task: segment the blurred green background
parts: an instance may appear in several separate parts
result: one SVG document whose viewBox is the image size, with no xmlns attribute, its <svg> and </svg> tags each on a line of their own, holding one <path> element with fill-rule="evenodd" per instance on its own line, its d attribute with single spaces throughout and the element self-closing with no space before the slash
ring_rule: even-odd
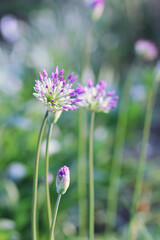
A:
<svg viewBox="0 0 160 240">
<path fill-rule="evenodd" d="M 130 216 L 130 209 L 133 193 L 141 144 L 146 104 L 148 93 L 154 77 L 155 62 L 148 63 L 136 58 L 134 51 L 134 42 L 141 38 L 150 39 L 160 48 L 160 0 L 107 0 L 103 14 L 97 23 L 91 20 L 92 11 L 84 1 L 64 0 L 28 1 L 14 0 L 16 1 L 0 0 L 0 16 L 0 121 L 1 125 L 0 132 L 0 240 L 31 240 L 31 222 L 32 188 L 35 152 L 41 122 L 45 112 L 45 108 L 33 95 L 34 80 L 38 78 L 38 72 L 45 68 L 50 73 L 54 70 L 56 65 L 65 69 L 66 75 L 73 71 L 81 78 L 82 60 L 90 54 L 90 63 L 86 65 L 83 82 L 87 82 L 89 77 L 93 77 L 95 82 L 102 79 L 107 81 L 109 91 L 115 89 L 121 100 L 123 86 L 128 81 L 131 86 L 128 93 L 129 97 L 120 113 L 127 116 L 127 122 L 124 149 L 121 149 L 123 153 L 122 171 L 120 178 L 116 226 L 105 231 L 105 223 L 107 207 L 107 197 L 111 167 L 115 143 L 115 135 L 119 110 L 119 106 L 108 114 L 96 114 L 94 142 L 95 178 L 95 197 L 96 201 L 95 212 L 95 223 L 96 239 L 120 240 L 124 239 Z M 79 226 L 78 221 L 77 161 L 78 131 L 78 111 L 64 112 L 58 122 L 53 129 L 50 153 L 50 171 L 53 175 L 54 180 L 50 186 L 53 208 L 56 200 L 55 178 L 58 170 L 64 164 L 70 167 L 71 173 L 71 185 L 61 201 L 56 227 L 56 239 L 78 239 Z M 158 92 L 152 120 L 150 137 L 147 147 L 147 161 L 141 200 L 138 206 L 138 213 L 143 224 L 140 230 L 135 223 L 133 240 L 138 239 L 160 240 L 160 193 L 159 189 L 160 181 L 160 169 L 159 158 L 160 154 L 159 141 L 160 125 L 159 96 Z M 39 223 L 39 240 L 47 239 L 47 220 L 43 181 L 44 171 L 45 140 L 47 133 L 47 127 L 43 138 L 40 160 L 38 197 Z M 90 116 L 88 112 L 88 121 Z"/>
</svg>

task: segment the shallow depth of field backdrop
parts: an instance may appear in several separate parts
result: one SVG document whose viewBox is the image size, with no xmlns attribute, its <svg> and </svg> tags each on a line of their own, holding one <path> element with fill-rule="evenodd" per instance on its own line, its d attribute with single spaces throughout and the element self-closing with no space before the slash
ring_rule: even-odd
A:
<svg viewBox="0 0 160 240">
<path fill-rule="evenodd" d="M 89 56 L 89 64 L 87 64 L 83 78 L 84 84 L 90 76 L 97 82 L 102 79 L 107 81 L 109 91 L 115 88 L 120 98 L 117 108 L 113 110 L 108 114 L 96 114 L 94 138 L 95 190 L 95 225 L 96 239 L 123 240 L 128 227 L 130 216 L 130 211 L 141 145 L 147 99 L 154 76 L 155 60 L 149 63 L 137 58 L 134 51 L 134 45 L 137 40 L 142 38 L 151 40 L 160 48 L 160 0 L 107 0 L 103 14 L 98 22 L 92 22 L 91 17 L 92 12 L 83 1 L 73 0 L 50 0 L 16 1 L 0 0 L 0 140 L 0 240 L 31 240 L 31 221 L 32 187 L 35 153 L 39 128 L 45 112 L 45 107 L 32 95 L 33 91 L 34 80 L 38 78 L 38 72 L 45 68 L 50 73 L 54 70 L 56 65 L 65 69 L 66 74 L 74 71 L 81 80 L 82 66 Z M 63 165 L 69 166 L 71 171 L 71 183 L 69 189 L 62 199 L 59 210 L 56 227 L 56 235 L 58 240 L 69 239 L 78 239 L 79 226 L 78 219 L 77 158 L 78 136 L 78 111 L 64 112 L 53 130 L 50 151 L 50 172 L 53 176 L 53 181 L 50 186 L 51 196 L 53 198 L 52 207 L 55 203 L 55 179 L 57 171 Z M 160 154 L 160 121 L 159 90 L 158 92 L 152 118 L 150 137 L 147 146 L 147 161 L 145 166 L 144 179 L 141 198 L 137 208 L 137 214 L 142 224 L 140 229 L 137 222 L 131 224 L 134 231 L 133 240 L 160 240 L 160 166 L 159 162 Z M 116 200 L 118 205 L 115 225 L 110 224 L 108 219 L 106 224 L 107 210 L 107 199 L 113 155 L 115 149 L 117 122 L 120 113 L 125 119 L 121 118 L 121 126 L 127 118 L 124 146 L 120 144 L 119 155 L 123 158 L 118 160 L 121 167 L 118 196 Z M 43 179 L 44 175 L 44 161 L 46 130 L 45 130 L 40 158 L 39 187 L 38 191 L 39 197 L 38 205 L 39 215 L 39 240 L 46 240 L 47 221 Z M 118 108 L 123 94 L 128 94 L 124 107 Z M 122 91 L 124 85 L 128 80 L 128 88 Z M 88 229 L 88 224 L 85 218 L 86 225 L 84 228 Z M 87 44 L 85 54 L 83 49 Z M 83 121 L 81 127 L 83 132 Z M 84 237 L 80 239 L 88 239 Z"/>
</svg>

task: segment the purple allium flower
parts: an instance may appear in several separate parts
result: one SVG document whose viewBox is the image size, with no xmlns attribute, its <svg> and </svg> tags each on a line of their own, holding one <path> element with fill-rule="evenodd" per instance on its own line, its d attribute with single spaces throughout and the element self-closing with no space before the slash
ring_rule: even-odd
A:
<svg viewBox="0 0 160 240">
<path fill-rule="evenodd" d="M 56 183 L 57 193 L 60 194 L 64 194 L 67 190 L 69 186 L 70 182 L 70 171 L 68 167 L 67 166 L 63 166 L 63 167 L 59 169 L 58 174 L 57 172 Z"/>
<path fill-rule="evenodd" d="M 135 51 L 137 55 L 142 57 L 143 59 L 148 61 L 152 61 L 156 59 L 158 55 L 158 50 L 156 46 L 153 42 L 148 40 L 141 39 L 139 40 L 135 43 Z"/>
<path fill-rule="evenodd" d="M 62 69 L 59 74 L 58 67 L 58 65 L 55 70 L 55 72 L 52 72 L 51 77 L 48 77 L 48 75 L 45 69 L 43 69 L 43 76 L 40 72 L 39 74 L 40 80 L 35 80 L 35 83 L 36 82 L 34 87 L 35 93 L 33 93 L 34 96 L 44 103 L 47 107 L 49 111 L 53 112 L 62 111 L 75 110 L 79 107 L 75 105 L 72 104 L 80 101 L 80 99 L 76 97 L 78 96 L 77 95 L 81 94 L 81 88 L 78 87 L 74 89 L 72 88 L 72 84 L 77 78 L 77 76 L 73 77 L 72 77 L 74 73 L 71 73 L 66 80 L 63 77 L 64 70 Z"/>
<path fill-rule="evenodd" d="M 79 87 L 80 85 L 82 91 L 84 91 L 84 94 L 81 95 L 82 102 L 77 103 L 79 106 L 84 107 L 91 111 L 92 112 L 101 112 L 108 113 L 110 110 L 111 109 L 116 107 L 116 103 L 118 99 L 118 96 L 113 96 L 115 95 L 115 91 L 112 91 L 106 92 L 106 82 L 102 80 L 101 80 L 99 84 L 97 84 L 94 88 L 93 84 L 93 80 L 91 79 L 89 79 L 88 83 L 88 87 L 84 87 L 79 84 Z"/>
</svg>

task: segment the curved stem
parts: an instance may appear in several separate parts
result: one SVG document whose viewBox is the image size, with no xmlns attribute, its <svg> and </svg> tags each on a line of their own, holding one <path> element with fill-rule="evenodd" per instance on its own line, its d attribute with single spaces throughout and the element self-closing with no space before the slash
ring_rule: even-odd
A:
<svg viewBox="0 0 160 240">
<path fill-rule="evenodd" d="M 95 114 L 93 111 L 91 117 L 90 129 L 89 146 L 89 240 L 94 240 L 94 181 L 93 164 L 93 138 L 94 124 L 94 120 Z"/>
<path fill-rule="evenodd" d="M 47 138 L 46 143 L 46 148 L 45 163 L 45 184 L 46 196 L 47 210 L 48 216 L 49 228 L 50 230 L 52 218 L 51 213 L 51 204 L 50 199 L 49 186 L 48 177 L 49 161 L 49 144 L 52 130 L 53 124 L 54 123 L 49 123 Z"/>
<path fill-rule="evenodd" d="M 149 94 L 146 111 L 144 126 L 143 133 L 142 143 L 139 161 L 136 179 L 135 188 L 134 192 L 132 205 L 131 212 L 131 221 L 133 219 L 136 212 L 136 208 L 141 195 L 141 192 L 143 183 L 143 179 L 146 161 L 147 148 L 147 144 L 149 137 L 152 116 L 155 99 L 158 87 L 158 79 L 156 78 L 152 85 L 152 87 Z M 128 231 L 127 239 L 130 240 L 131 238 L 131 222 L 130 220 Z"/>
<path fill-rule="evenodd" d="M 37 191 L 38 179 L 38 175 L 39 159 L 40 147 L 43 133 L 44 129 L 47 119 L 48 115 L 48 111 L 46 111 L 46 113 L 42 122 L 39 134 L 37 145 L 35 161 L 34 179 L 33 188 L 33 195 L 32 212 L 32 236 L 33 240 L 35 240 L 37 239 L 36 222 L 36 212 L 37 208 L 36 210 L 37 204 Z"/>
<path fill-rule="evenodd" d="M 58 195 L 55 207 L 53 215 L 52 224 L 50 232 L 50 235 L 49 240 L 54 240 L 54 231 L 56 219 L 59 205 L 61 197 L 61 194 L 58 194 Z"/>
</svg>

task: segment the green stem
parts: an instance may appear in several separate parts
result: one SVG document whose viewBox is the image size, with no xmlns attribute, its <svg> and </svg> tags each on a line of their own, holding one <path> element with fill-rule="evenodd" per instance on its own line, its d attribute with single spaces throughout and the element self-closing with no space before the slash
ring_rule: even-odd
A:
<svg viewBox="0 0 160 240">
<path fill-rule="evenodd" d="M 78 121 L 78 161 L 77 166 L 78 188 L 78 197 L 79 217 L 79 233 L 80 237 L 84 237 L 86 235 L 87 217 L 87 171 L 86 151 L 87 151 L 86 147 L 87 143 L 86 129 L 87 129 L 86 113 L 87 112 L 82 109 L 79 110 Z M 82 125 L 83 123 L 83 127 Z"/>
<path fill-rule="evenodd" d="M 110 176 L 110 180 L 108 192 L 107 205 L 107 209 L 106 220 L 107 226 L 112 227 L 114 227 L 115 223 L 117 207 L 118 199 L 118 193 L 120 177 L 121 172 L 121 168 L 123 157 L 123 151 L 125 139 L 126 130 L 128 115 L 128 108 L 127 108 L 129 100 L 131 84 L 131 80 L 127 79 L 124 85 L 121 97 L 121 99 L 118 118 L 115 141 L 115 146 L 114 150 L 112 163 Z"/>
<path fill-rule="evenodd" d="M 95 114 L 93 111 L 91 117 L 90 129 L 89 146 L 89 240 L 94 240 L 94 175 L 93 170 L 94 172 L 93 165 L 93 138 L 94 124 L 94 120 Z"/>
<path fill-rule="evenodd" d="M 53 215 L 52 223 L 51 227 L 49 240 L 54 240 L 54 231 L 56 219 L 59 205 L 61 197 L 61 194 L 58 194 L 58 195 L 55 207 Z"/>
<path fill-rule="evenodd" d="M 136 213 L 136 210 L 137 204 L 140 198 L 143 183 L 143 179 L 146 161 L 147 148 L 147 144 L 149 137 L 152 116 L 155 99 L 158 87 L 158 79 L 156 78 L 152 85 L 152 87 L 150 91 L 147 104 L 145 120 L 144 125 L 142 142 L 140 155 L 139 162 L 136 179 L 135 188 L 134 192 L 132 205 L 131 212 L 131 220 L 133 219 Z M 131 239 L 131 221 L 130 221 L 127 238 L 129 240 Z"/>
<path fill-rule="evenodd" d="M 78 119 L 78 153 L 77 170 L 77 174 L 78 178 L 77 182 L 78 192 L 78 203 L 79 215 L 78 213 L 79 219 L 79 237 L 81 238 L 86 236 L 87 228 L 87 210 L 88 212 L 87 205 L 87 159 L 86 155 L 87 149 L 87 112 L 82 109 L 79 110 Z M 83 83 L 85 75 L 85 73 L 89 66 L 90 58 L 90 51 L 92 43 L 92 31 L 93 25 L 94 24 L 90 23 L 88 30 L 86 34 L 83 50 L 82 56 L 81 75 L 81 83 Z"/>
<path fill-rule="evenodd" d="M 39 159 L 40 147 L 43 133 L 44 129 L 47 119 L 48 115 L 48 111 L 46 111 L 46 113 L 42 122 L 39 134 L 37 145 L 35 161 L 34 179 L 33 188 L 33 195 L 32 212 L 32 239 L 35 240 L 37 239 L 36 222 L 36 220 L 37 216 L 36 218 L 37 202 L 37 193 L 38 179 L 38 175 Z"/>
<path fill-rule="evenodd" d="M 82 60 L 81 73 L 81 82 L 85 81 L 84 80 L 84 76 L 86 71 L 89 67 L 90 59 L 90 55 L 92 43 L 93 35 L 93 23 L 91 22 L 88 28 L 88 29 L 85 40 L 84 45 L 82 56 Z"/>
<path fill-rule="evenodd" d="M 49 228 L 50 230 L 52 218 L 51 213 L 51 204 L 50 199 L 49 186 L 48 177 L 49 161 L 49 151 L 48 153 L 49 148 L 49 144 L 52 130 L 53 124 L 54 123 L 49 123 L 48 132 L 46 143 L 46 149 L 45 164 L 45 182 L 46 198 L 47 208 L 48 218 L 49 224 Z"/>
</svg>

